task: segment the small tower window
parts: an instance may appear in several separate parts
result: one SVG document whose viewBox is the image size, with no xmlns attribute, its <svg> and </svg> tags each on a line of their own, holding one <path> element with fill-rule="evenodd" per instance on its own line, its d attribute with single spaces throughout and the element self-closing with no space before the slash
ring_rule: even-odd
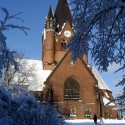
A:
<svg viewBox="0 0 125 125">
<path fill-rule="evenodd" d="M 50 28 L 53 28 L 53 23 L 50 23 Z"/>
<path fill-rule="evenodd" d="M 48 22 L 46 28 L 48 29 L 49 28 L 49 24 Z"/>
<path fill-rule="evenodd" d="M 66 49 L 66 43 L 68 43 L 64 40 L 62 40 L 61 43 L 61 49 Z"/>
<path fill-rule="evenodd" d="M 68 78 L 66 81 L 64 88 L 64 99 L 67 100 L 80 100 L 80 87 L 78 83 L 75 79 L 71 78 Z"/>
</svg>

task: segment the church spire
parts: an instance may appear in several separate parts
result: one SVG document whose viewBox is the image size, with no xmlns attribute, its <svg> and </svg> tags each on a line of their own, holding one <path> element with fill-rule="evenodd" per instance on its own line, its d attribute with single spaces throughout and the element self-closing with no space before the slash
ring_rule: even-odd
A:
<svg viewBox="0 0 125 125">
<path fill-rule="evenodd" d="M 64 22 L 65 24 L 67 20 L 72 28 L 72 17 L 68 4 L 67 0 L 59 0 L 56 8 L 55 15 L 57 25 L 59 25 L 58 30 L 57 28 L 57 32 L 60 32 L 62 29 L 63 24 L 64 26 Z"/>
<path fill-rule="evenodd" d="M 51 6 L 50 7 L 49 12 L 47 18 L 49 19 L 53 18 L 51 19 L 54 19 L 54 17 Z"/>
<path fill-rule="evenodd" d="M 51 5 L 48 13 L 48 16 L 46 17 L 45 28 L 48 29 L 54 29 L 55 31 L 55 20 L 52 10 Z"/>
</svg>

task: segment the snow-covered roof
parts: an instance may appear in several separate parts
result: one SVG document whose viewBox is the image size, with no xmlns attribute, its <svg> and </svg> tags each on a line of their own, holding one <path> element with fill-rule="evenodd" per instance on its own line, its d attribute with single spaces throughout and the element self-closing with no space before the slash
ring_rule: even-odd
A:
<svg viewBox="0 0 125 125">
<path fill-rule="evenodd" d="M 44 87 L 44 83 L 50 74 L 51 74 L 52 70 L 43 70 L 42 61 L 40 60 L 35 60 L 27 59 L 29 65 L 33 65 L 34 64 L 35 65 L 37 69 L 35 73 L 36 73 L 37 77 L 37 79 L 38 79 L 36 83 L 38 84 L 30 85 L 29 88 L 30 90 L 37 91 L 42 91 L 43 87 Z M 97 71 L 93 66 L 92 68 L 92 72 L 96 79 L 97 79 L 98 83 L 98 87 L 101 89 L 105 89 L 111 91 L 107 85 L 101 77 Z"/>
<path fill-rule="evenodd" d="M 61 34 L 66 24 L 65 22 L 62 27 L 62 30 L 57 34 L 60 35 Z"/>
<path fill-rule="evenodd" d="M 34 91 L 42 91 L 43 87 L 44 87 L 44 83 L 52 71 L 50 70 L 43 70 L 42 63 L 42 61 L 41 60 L 37 60 L 27 59 L 28 64 L 30 65 L 34 65 L 36 70 L 34 71 L 37 77 L 36 79 L 36 83 L 34 84 L 30 84 L 29 82 L 29 86 L 28 89 Z"/>
<path fill-rule="evenodd" d="M 101 89 L 105 89 L 111 91 L 107 85 L 97 71 L 93 66 L 92 68 L 92 72 L 96 79 L 97 79 L 98 83 L 98 87 Z"/>
<path fill-rule="evenodd" d="M 113 106 L 115 106 L 115 103 L 111 102 L 110 104 L 109 102 L 111 101 L 107 99 L 108 98 L 103 97 L 103 101 L 104 105 Z M 108 102 L 109 104 L 107 104 Z"/>
</svg>

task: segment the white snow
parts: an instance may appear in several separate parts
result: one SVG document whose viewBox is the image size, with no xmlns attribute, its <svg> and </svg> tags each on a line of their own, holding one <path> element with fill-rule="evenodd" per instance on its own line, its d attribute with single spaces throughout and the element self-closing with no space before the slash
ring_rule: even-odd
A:
<svg viewBox="0 0 125 125">
<path fill-rule="evenodd" d="M 45 41 L 46 37 L 46 30 L 44 28 L 44 38 L 43 38 Z M 44 41 L 43 40 L 43 42 L 44 42 Z"/>
<path fill-rule="evenodd" d="M 38 83 L 34 85 L 36 86 L 30 86 L 29 89 L 32 90 L 38 91 L 42 91 L 43 85 L 46 80 L 50 74 L 51 74 L 52 70 L 43 70 L 42 61 L 40 60 L 35 60 L 27 59 L 28 63 L 31 65 L 35 64 L 36 68 L 37 68 L 36 73 L 38 77 L 39 85 Z M 92 68 L 92 72 L 95 77 L 98 81 L 98 87 L 101 89 L 105 89 L 111 91 L 106 84 L 97 71 L 93 66 Z M 88 66 L 89 68 L 89 65 Z"/>
<path fill-rule="evenodd" d="M 35 64 L 35 65 L 37 69 L 35 73 L 36 73 L 37 77 L 37 86 L 35 83 L 34 86 L 30 86 L 29 89 L 31 90 L 38 91 L 42 91 L 43 87 L 44 87 L 44 83 L 52 71 L 50 70 L 43 70 L 42 63 L 42 61 L 40 60 L 28 60 L 29 63 L 34 64 Z"/>
<path fill-rule="evenodd" d="M 107 85 L 101 77 L 97 71 L 93 66 L 92 68 L 92 72 L 95 77 L 98 81 L 98 87 L 101 89 L 105 89 L 111 91 Z"/>
<path fill-rule="evenodd" d="M 63 30 L 66 24 L 65 22 L 62 27 L 62 31 Z"/>
<path fill-rule="evenodd" d="M 105 94 L 108 99 L 109 98 L 110 98 L 108 94 L 107 93 L 106 91 Z"/>
<path fill-rule="evenodd" d="M 108 98 L 103 97 L 103 101 L 105 106 L 108 102 L 109 104 L 107 105 L 110 106 L 114 106 L 116 105 L 112 102 L 113 103 L 109 103 L 111 101 L 107 99 Z"/>
<path fill-rule="evenodd" d="M 42 62 L 43 61 L 39 60 L 26 59 L 28 63 L 28 65 L 29 65 L 33 66 L 31 65 L 35 66 L 35 70 L 34 73 L 36 74 L 37 78 L 36 79 L 36 83 L 32 84 L 29 83 L 29 85 L 28 90 L 33 91 L 42 91 L 43 87 L 44 87 L 44 83 L 52 71 L 50 70 L 43 70 Z"/>
<path fill-rule="evenodd" d="M 67 120 L 65 121 L 69 124 L 67 125 L 95 125 L 93 120 L 85 119 L 84 120 L 80 119 L 78 120 Z M 106 119 L 108 120 L 104 119 L 104 121 L 103 125 L 125 125 L 125 120 L 120 120 Z M 100 120 L 99 119 L 97 120 L 98 124 L 99 125 Z"/>
<path fill-rule="evenodd" d="M 65 22 L 62 27 L 62 30 L 57 34 L 60 35 L 61 34 L 66 24 Z"/>
</svg>

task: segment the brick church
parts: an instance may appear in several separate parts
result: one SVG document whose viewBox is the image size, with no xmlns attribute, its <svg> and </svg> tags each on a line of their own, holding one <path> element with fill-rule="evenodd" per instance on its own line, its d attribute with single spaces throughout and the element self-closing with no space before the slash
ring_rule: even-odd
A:
<svg viewBox="0 0 125 125">
<path fill-rule="evenodd" d="M 48 14 L 45 21 L 45 27 L 42 34 L 42 59 L 43 71 L 48 72 L 49 72 L 47 78 L 44 82 L 44 86 L 42 99 L 41 99 L 43 103 L 49 103 L 55 105 L 57 109 L 58 108 L 62 115 L 68 118 L 73 119 L 82 119 L 93 118 L 94 113 L 95 114 L 100 118 L 101 116 L 105 118 L 117 118 L 117 112 L 115 104 L 113 102 L 107 105 L 106 105 L 109 101 L 113 99 L 112 93 L 104 81 L 94 67 L 90 66 L 88 60 L 88 56 L 84 54 L 83 58 L 79 58 L 75 61 L 71 60 L 71 55 L 66 48 L 66 46 L 70 40 L 74 33 L 72 26 L 72 17 L 68 4 L 67 0 L 58 0 L 58 3 L 54 14 L 51 7 L 50 8 Z"/>
</svg>

